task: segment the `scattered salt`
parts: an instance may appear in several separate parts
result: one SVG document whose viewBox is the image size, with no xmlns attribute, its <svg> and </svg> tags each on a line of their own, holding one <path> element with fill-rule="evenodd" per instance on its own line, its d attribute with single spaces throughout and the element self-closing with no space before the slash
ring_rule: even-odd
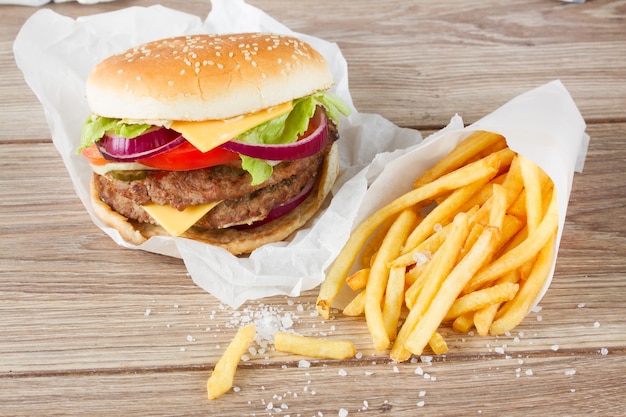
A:
<svg viewBox="0 0 626 417">
<path fill-rule="evenodd" d="M 418 394 L 419 397 L 424 397 L 426 395 L 426 391 L 425 390 L 421 390 Z"/>
<path fill-rule="evenodd" d="M 145 316 L 149 316 L 151 312 L 151 309 L 150 308 L 146 308 L 145 312 L 144 313 Z"/>
<path fill-rule="evenodd" d="M 600 352 L 603 355 L 607 355 L 608 353 L 608 349 L 606 348 L 602 348 L 601 347 Z"/>
<path fill-rule="evenodd" d="M 576 306 L 579 308 L 581 308 L 585 307 L 585 303 L 580 303 Z"/>
<path fill-rule="evenodd" d="M 600 324 L 597 320 L 594 324 L 595 329 L 596 328 L 599 328 L 600 326 Z"/>
<path fill-rule="evenodd" d="M 393 366 L 393 372 L 395 373 L 399 373 L 399 370 L 397 366 Z"/>
<path fill-rule="evenodd" d="M 551 349 L 556 352 L 557 351 L 559 350 L 559 345 L 557 344 L 555 344 L 551 346 Z"/>
<path fill-rule="evenodd" d="M 576 374 L 576 370 L 574 369 L 568 369 L 564 371 L 565 375 L 570 376 L 574 375 Z"/>
<path fill-rule="evenodd" d="M 338 413 L 338 417 L 347 417 L 349 413 L 348 412 L 346 409 L 342 408 L 340 408 Z"/>
<path fill-rule="evenodd" d="M 418 375 L 424 375 L 424 373 L 423 369 L 419 366 L 415 369 L 414 373 Z"/>
<path fill-rule="evenodd" d="M 301 368 L 309 368 L 311 364 L 309 361 L 303 359 L 298 362 L 298 367 Z"/>
<path fill-rule="evenodd" d="M 425 401 L 420 401 L 416 403 L 417 407 L 423 407 L 425 405 Z"/>
<path fill-rule="evenodd" d="M 540 306 L 536 306 L 532 308 L 532 312 L 537 313 L 541 311 L 542 309 L 542 307 Z"/>
<path fill-rule="evenodd" d="M 347 376 L 347 371 L 346 371 L 343 369 L 339 369 L 338 371 L 338 375 L 343 376 Z"/>
<path fill-rule="evenodd" d="M 525 372 L 526 375 L 528 376 L 532 376 L 533 374 L 533 373 L 532 369 L 527 369 Z"/>
</svg>

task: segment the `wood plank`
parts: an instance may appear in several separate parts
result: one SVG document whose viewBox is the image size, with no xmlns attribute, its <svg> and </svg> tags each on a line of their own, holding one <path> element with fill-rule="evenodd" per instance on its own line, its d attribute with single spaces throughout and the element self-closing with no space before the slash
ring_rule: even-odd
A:
<svg viewBox="0 0 626 417">
<path fill-rule="evenodd" d="M 221 307 L 217 300 L 193 284 L 180 260 L 119 247 L 94 226 L 75 195 L 60 158 L 51 144 L 27 145 L 0 145 L 0 234 L 0 317 L 0 376 L 29 375 L 42 372 L 129 369 L 137 371 L 154 367 L 181 367 L 215 362 L 240 321 L 232 310 Z M 590 125 L 591 143 L 584 174 L 576 176 L 561 251 L 553 284 L 541 304 L 542 310 L 531 314 L 513 334 L 497 338 L 459 335 L 444 329 L 451 351 L 449 357 L 466 358 L 489 357 L 501 349 L 512 355 L 554 351 L 576 354 L 597 354 L 603 347 L 612 352 L 626 348 L 626 323 L 621 319 L 626 313 L 626 286 L 622 276 L 626 266 L 626 225 L 621 221 L 626 180 L 620 173 L 625 150 L 620 139 L 626 131 L 626 124 Z M 274 308 L 274 316 L 288 314 L 294 321 L 293 330 L 306 334 L 352 339 L 365 357 L 386 358 L 386 353 L 373 351 L 363 320 L 337 316 L 334 320 L 323 322 L 313 313 L 316 291 L 312 290 L 293 300 L 274 297 L 247 304 L 248 316 Z M 255 356 L 256 361 L 292 360 L 288 355 Z"/>
<path fill-rule="evenodd" d="M 623 355 L 554 355 L 549 356 L 497 357 L 488 359 L 400 364 L 360 361 L 333 366 L 314 366 L 302 369 L 293 362 L 263 366 L 243 364 L 237 372 L 234 383 L 238 391 L 232 391 L 213 401 L 206 400 L 206 380 L 210 374 L 210 368 L 199 366 L 184 370 L 155 369 L 144 372 L 73 373 L 50 376 L 3 378 L 0 393 L 0 414 L 15 417 L 45 414 L 49 416 L 97 415 L 102 416 L 185 415 L 256 416 L 338 416 L 342 408 L 351 416 L 357 415 L 370 416 L 376 415 L 413 416 L 425 413 L 438 416 L 481 415 L 534 416 L 540 409 L 542 414 L 563 416 L 622 415 L 626 405 L 623 389 L 626 378 L 626 362 Z"/>
<path fill-rule="evenodd" d="M 297 7 L 287 0 L 276 1 L 250 1 L 292 29 L 339 43 L 348 62 L 352 96 L 359 111 L 380 114 L 400 125 L 421 128 L 444 126 L 454 113 L 459 113 L 468 122 L 472 122 L 521 93 L 557 78 L 563 80 L 587 121 L 624 120 L 623 110 L 626 94 L 626 67 L 622 64 L 626 57 L 626 27 L 620 18 L 623 13 L 624 1 L 594 1 L 579 5 L 564 4 L 558 1 L 457 3 L 451 6 L 434 1 L 416 3 L 404 2 L 395 7 L 381 7 L 379 2 L 371 0 L 322 4 L 313 1 L 299 2 Z M 32 9 L 7 6 L 0 21 L 8 26 L 2 32 L 4 45 L 0 59 L 2 101 L 0 105 L 0 141 L 45 140 L 49 135 L 39 103 L 24 82 L 16 67 L 8 45 Z M 111 10 L 124 6 L 123 2 L 98 4 L 88 10 L 61 4 L 51 8 L 72 17 Z M 211 7 L 202 1 L 179 1 L 167 1 L 167 6 L 205 17 Z M 308 19 L 310 9 L 318 16 L 324 16 L 322 25 L 317 19 Z M 137 1 L 132 5 L 150 5 L 151 1 Z"/>
</svg>

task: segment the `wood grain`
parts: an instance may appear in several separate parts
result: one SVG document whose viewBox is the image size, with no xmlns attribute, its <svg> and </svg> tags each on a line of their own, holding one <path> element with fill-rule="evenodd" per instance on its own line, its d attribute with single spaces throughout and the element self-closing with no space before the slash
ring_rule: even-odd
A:
<svg viewBox="0 0 626 417">
<path fill-rule="evenodd" d="M 457 334 L 445 326 L 441 331 L 450 346 L 450 354 L 400 364 L 389 361 L 387 353 L 374 350 L 363 319 L 336 315 L 325 321 L 315 314 L 316 289 L 295 298 L 275 297 L 249 302 L 235 312 L 192 283 L 181 260 L 120 247 L 95 226 L 76 195 L 60 156 L 52 145 L 42 109 L 16 67 L 11 47 L 20 27 L 36 9 L 0 5 L 0 191 L 0 416 L 61 415 L 105 415 L 336 416 L 343 408 L 351 415 L 562 415 L 626 415 L 623 392 L 626 381 L 626 266 L 625 177 L 626 97 L 626 0 L 592 0 L 581 6 L 555 1 L 495 2 L 413 2 L 360 0 L 356 2 L 249 0 L 290 28 L 338 43 L 348 61 L 352 96 L 359 111 L 379 113 L 402 126 L 417 128 L 426 134 L 445 125 L 455 112 L 471 123 L 521 93 L 558 77 L 563 80 L 587 122 L 591 140 L 583 173 L 575 176 L 554 280 L 538 308 L 511 334 L 494 338 Z M 242 321 L 269 312 L 273 318 L 288 317 L 299 334 L 354 340 L 360 357 L 345 361 L 312 360 L 309 368 L 298 367 L 301 357 L 268 350 L 254 354 L 240 365 L 235 382 L 238 390 L 210 403 L 206 398 L 206 378 Z M 150 0 L 120 0 L 88 6 L 72 3 L 50 4 L 48 8 L 73 18 L 135 5 L 152 5 Z M 211 10 L 207 0 L 167 0 L 163 5 L 203 17 Z"/>
</svg>

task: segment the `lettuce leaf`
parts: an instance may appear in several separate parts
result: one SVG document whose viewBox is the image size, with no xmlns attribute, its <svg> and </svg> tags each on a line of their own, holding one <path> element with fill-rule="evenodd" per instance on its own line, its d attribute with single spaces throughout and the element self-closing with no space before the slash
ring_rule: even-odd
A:
<svg viewBox="0 0 626 417">
<path fill-rule="evenodd" d="M 106 132 L 113 132 L 117 135 L 130 139 L 138 136 L 142 134 L 147 130 L 152 127 L 150 124 L 132 124 L 126 123 L 119 119 L 102 117 L 98 116 L 92 114 L 84 123 L 82 127 L 81 142 L 78 150 L 79 154 L 83 149 L 88 148 L 102 138 Z"/>
</svg>

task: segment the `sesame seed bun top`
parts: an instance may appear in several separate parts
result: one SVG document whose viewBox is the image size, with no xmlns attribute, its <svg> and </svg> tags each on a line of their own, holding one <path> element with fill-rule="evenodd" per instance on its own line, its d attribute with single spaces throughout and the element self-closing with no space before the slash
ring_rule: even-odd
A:
<svg viewBox="0 0 626 417">
<path fill-rule="evenodd" d="M 332 75 L 324 58 L 308 44 L 294 37 L 273 34 L 255 33 L 224 35 L 198 35 L 169 38 L 148 43 L 112 56 L 99 63 L 91 72 L 86 82 L 86 96 L 92 112 L 105 117 L 145 120 L 190 120 L 194 121 L 223 119 L 254 112 L 327 89 L 333 84 Z"/>
</svg>

